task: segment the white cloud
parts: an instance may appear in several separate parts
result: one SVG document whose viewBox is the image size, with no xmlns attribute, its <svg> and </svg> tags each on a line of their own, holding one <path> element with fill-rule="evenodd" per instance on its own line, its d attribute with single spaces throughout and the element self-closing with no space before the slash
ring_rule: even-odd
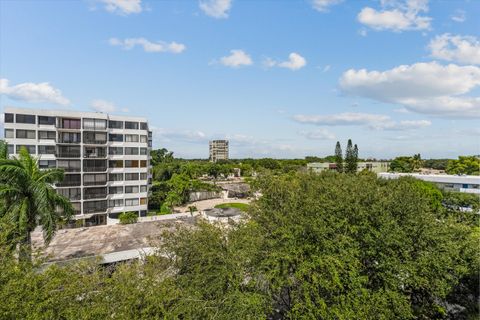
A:
<svg viewBox="0 0 480 320">
<path fill-rule="evenodd" d="M 51 86 L 48 82 L 36 83 L 26 82 L 28 83 L 23 83 L 12 86 L 9 85 L 9 79 L 0 79 L 0 94 L 3 94 L 12 99 L 25 101 L 30 102 L 43 102 L 52 103 L 64 106 L 70 105 L 70 101 L 62 95 L 60 90 Z"/>
<path fill-rule="evenodd" d="M 104 100 L 98 99 L 96 99 L 91 102 L 91 108 L 96 111 L 106 113 L 112 113 L 116 111 L 116 106 L 111 102 Z"/>
<path fill-rule="evenodd" d="M 179 141 L 193 143 L 205 143 L 210 140 L 208 136 L 202 131 L 182 130 L 177 130 L 161 128 L 156 127 L 152 125 L 152 130 L 154 137 L 160 141 L 168 142 L 173 141 Z"/>
<path fill-rule="evenodd" d="M 386 121 L 391 119 L 385 115 L 362 113 L 338 113 L 340 114 L 320 115 L 296 115 L 292 118 L 297 122 L 310 124 L 321 125 L 335 126 L 340 125 L 366 125 Z"/>
<path fill-rule="evenodd" d="M 369 71 L 365 69 L 356 70 L 352 69 L 345 72 L 340 79 L 340 88 L 347 94 L 369 98 L 377 101 L 404 105 L 408 110 L 421 113 L 446 116 L 459 118 L 480 117 L 480 97 L 469 97 L 464 95 L 480 85 L 480 68 L 473 66 L 460 66 L 453 64 L 443 66 L 435 62 L 428 63 L 418 63 L 411 65 L 402 65 L 386 71 Z"/>
<path fill-rule="evenodd" d="M 435 58 L 450 61 L 454 61 L 465 64 L 480 64 L 480 40 L 473 36 L 468 36 L 452 35 L 447 33 L 438 36 L 431 40 L 428 47 L 431 52 L 431 56 Z"/>
<path fill-rule="evenodd" d="M 299 123 L 332 126 L 355 125 L 365 126 L 370 129 L 381 130 L 388 130 L 401 131 L 418 129 L 426 127 L 431 125 L 431 122 L 427 120 L 410 120 L 396 121 L 392 120 L 390 116 L 378 114 L 360 113 L 337 113 L 339 114 L 319 115 L 296 115 L 292 118 Z M 316 133 L 319 137 L 329 137 L 333 140 L 335 138 L 333 134 L 323 129 L 319 131 L 311 133 L 302 132 L 304 135 L 310 138 L 314 138 Z"/>
<path fill-rule="evenodd" d="M 134 13 L 138 13 L 142 12 L 143 9 L 141 4 L 141 0 L 100 0 L 101 2 L 105 4 L 105 9 L 110 12 L 120 14 L 126 15 Z"/>
<path fill-rule="evenodd" d="M 430 29 L 431 17 L 419 15 L 423 12 L 428 12 L 428 0 L 407 0 L 403 1 L 397 0 L 382 0 L 381 2 L 382 10 L 377 10 L 370 7 L 366 7 L 361 10 L 357 17 L 359 22 L 376 30 L 391 30 L 397 32 L 408 30 L 426 30 Z"/>
<path fill-rule="evenodd" d="M 306 59 L 299 54 L 294 52 L 293 52 L 289 54 L 289 58 L 287 61 L 279 62 L 276 61 L 270 58 L 266 58 L 263 63 L 265 67 L 269 68 L 277 66 L 283 68 L 287 68 L 294 71 L 298 70 L 306 66 L 307 62 Z"/>
<path fill-rule="evenodd" d="M 463 10 L 456 10 L 456 11 L 451 17 L 452 20 L 456 22 L 462 23 L 462 22 L 466 21 L 466 12 Z"/>
<path fill-rule="evenodd" d="M 202 11 L 207 15 L 216 18 L 228 18 L 229 11 L 231 8 L 232 4 L 232 0 L 200 0 L 199 2 L 199 6 Z"/>
<path fill-rule="evenodd" d="M 313 8 L 321 12 L 328 12 L 330 7 L 341 3 L 344 1 L 342 0 L 311 0 Z"/>
<path fill-rule="evenodd" d="M 318 130 L 312 131 L 301 131 L 299 132 L 300 134 L 308 139 L 313 140 L 332 140 L 336 138 L 335 134 L 326 129 L 323 128 Z"/>
<path fill-rule="evenodd" d="M 116 38 L 109 38 L 109 44 L 113 46 L 120 46 L 125 50 L 129 50 L 133 49 L 137 45 L 141 46 L 145 52 L 154 53 L 166 52 L 171 53 L 177 54 L 182 52 L 186 49 L 186 45 L 175 42 L 166 43 L 162 41 L 152 42 L 144 38 L 128 38 L 123 40 Z"/>
<path fill-rule="evenodd" d="M 231 55 L 220 58 L 220 63 L 226 66 L 234 68 L 238 68 L 242 66 L 248 66 L 253 64 L 253 62 L 251 58 L 247 53 L 242 50 L 235 49 L 230 51 Z"/>
</svg>

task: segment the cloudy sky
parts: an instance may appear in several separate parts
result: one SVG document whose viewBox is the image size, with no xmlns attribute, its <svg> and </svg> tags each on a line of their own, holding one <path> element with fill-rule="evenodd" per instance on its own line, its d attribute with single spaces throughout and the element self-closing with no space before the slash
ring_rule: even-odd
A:
<svg viewBox="0 0 480 320">
<path fill-rule="evenodd" d="M 225 138 L 231 140 L 231 157 L 267 157 L 287 158 L 332 154 L 337 140 L 345 144 L 350 137 L 359 145 L 360 156 L 383 158 L 421 153 L 423 157 L 455 157 L 461 154 L 480 154 L 480 1 L 381 0 L 377 1 L 317 0 L 269 1 L 221 0 L 179 1 L 115 0 L 59 1 L 5 1 L 0 1 L 0 110 L 7 106 L 98 111 L 147 117 L 154 132 L 154 147 L 166 147 L 182 157 L 208 157 L 208 139 Z"/>
</svg>

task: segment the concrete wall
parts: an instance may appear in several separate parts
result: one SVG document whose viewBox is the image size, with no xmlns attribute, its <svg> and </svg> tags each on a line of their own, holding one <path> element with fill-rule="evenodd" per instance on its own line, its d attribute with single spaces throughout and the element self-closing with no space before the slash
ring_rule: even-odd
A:
<svg viewBox="0 0 480 320">
<path fill-rule="evenodd" d="M 189 202 L 191 202 L 203 200 L 218 198 L 222 198 L 222 192 L 206 191 L 202 191 L 198 192 L 191 192 L 189 195 Z"/>
</svg>

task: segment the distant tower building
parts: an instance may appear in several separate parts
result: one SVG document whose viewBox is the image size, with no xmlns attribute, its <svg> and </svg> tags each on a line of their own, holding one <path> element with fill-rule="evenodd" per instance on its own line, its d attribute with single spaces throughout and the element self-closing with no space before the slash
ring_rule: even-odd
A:
<svg viewBox="0 0 480 320">
<path fill-rule="evenodd" d="M 214 140 L 209 142 L 209 160 L 212 162 L 216 162 L 220 160 L 228 160 L 229 158 L 229 144 L 228 140 Z"/>
</svg>

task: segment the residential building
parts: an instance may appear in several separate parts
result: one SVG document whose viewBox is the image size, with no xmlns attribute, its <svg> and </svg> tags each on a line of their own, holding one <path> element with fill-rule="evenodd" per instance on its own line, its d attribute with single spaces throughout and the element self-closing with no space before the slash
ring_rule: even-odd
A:
<svg viewBox="0 0 480 320">
<path fill-rule="evenodd" d="M 8 144 L 9 154 L 15 156 L 23 145 L 33 155 L 38 156 L 40 168 L 62 168 L 65 172 L 65 179 L 55 186 L 57 192 L 70 199 L 75 211 L 75 225 L 99 225 L 116 222 L 119 214 L 123 212 L 136 212 L 140 216 L 146 216 L 147 210 L 149 186 L 151 179 L 149 174 L 151 141 L 151 136 L 146 118 L 112 115 L 94 112 L 78 112 L 63 110 L 44 110 L 13 108 L 5 108 L 5 139 Z"/>
<path fill-rule="evenodd" d="M 209 142 L 209 158 L 211 162 L 216 162 L 220 160 L 228 160 L 229 158 L 229 141 L 227 140 L 214 140 Z"/>
<path fill-rule="evenodd" d="M 435 174 L 404 173 L 380 173 L 379 176 L 383 178 L 390 179 L 396 179 L 400 177 L 406 176 L 410 176 L 421 180 L 431 182 L 436 184 L 440 188 L 448 191 L 452 191 L 469 193 L 480 194 L 480 176 L 457 175 Z"/>
<path fill-rule="evenodd" d="M 357 162 L 357 171 L 359 172 L 365 170 L 371 171 L 377 173 L 384 172 L 388 172 L 389 162 L 377 161 L 371 161 L 369 162 Z M 317 162 L 315 163 L 308 163 L 307 166 L 308 169 L 318 173 L 327 170 L 336 170 L 336 163 L 321 163 Z"/>
</svg>

